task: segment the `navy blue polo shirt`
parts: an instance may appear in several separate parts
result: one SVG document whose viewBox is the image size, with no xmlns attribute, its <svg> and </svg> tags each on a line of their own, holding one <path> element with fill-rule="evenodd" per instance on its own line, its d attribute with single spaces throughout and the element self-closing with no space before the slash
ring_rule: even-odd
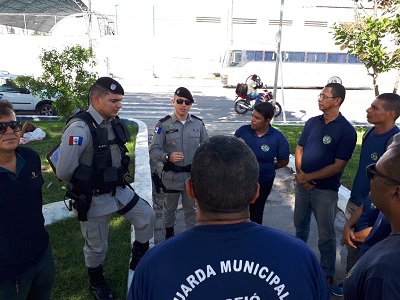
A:
<svg viewBox="0 0 400 300">
<path fill-rule="evenodd" d="M 243 125 L 235 132 L 235 136 L 244 140 L 245 142 L 254 153 L 259 164 L 259 183 L 263 183 L 274 178 L 276 173 L 274 163 L 276 158 L 280 160 L 288 159 L 290 154 L 288 141 L 281 132 L 271 126 L 270 127 L 267 133 L 260 137 L 255 132 L 251 127 L 251 125 Z"/>
<path fill-rule="evenodd" d="M 379 210 L 372 202 L 369 196 L 368 196 L 364 199 L 363 204 L 363 209 L 362 213 L 357 222 L 355 225 L 354 231 L 357 232 L 373 226 L 377 218 L 380 211 Z"/>
<path fill-rule="evenodd" d="M 366 138 L 363 142 L 360 155 L 359 164 L 356 175 L 354 179 L 351 191 L 350 197 L 350 201 L 354 202 L 358 207 L 362 204 L 366 196 L 367 197 L 370 190 L 370 181 L 366 175 L 366 168 L 369 164 L 376 163 L 386 150 L 386 145 L 389 140 L 392 136 L 400 131 L 400 129 L 395 125 L 392 129 L 387 132 L 383 134 L 376 134 L 374 128 L 372 131 Z"/>
<path fill-rule="evenodd" d="M 299 146 L 303 147 L 303 154 L 301 164 L 301 169 L 306 173 L 314 172 L 334 163 L 336 159 L 348 161 L 351 157 L 355 147 L 357 138 L 356 132 L 352 124 L 347 121 L 340 113 L 336 119 L 326 124 L 322 115 L 311 118 L 306 122 L 298 142 Z M 316 183 L 316 187 L 320 189 L 338 191 L 340 184 L 340 180 L 342 172 L 326 178 L 314 180 Z"/>
</svg>

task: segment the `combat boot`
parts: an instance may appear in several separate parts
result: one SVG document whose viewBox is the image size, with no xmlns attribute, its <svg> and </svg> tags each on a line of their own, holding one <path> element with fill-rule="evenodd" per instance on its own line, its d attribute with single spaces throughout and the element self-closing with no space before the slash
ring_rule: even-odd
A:
<svg viewBox="0 0 400 300">
<path fill-rule="evenodd" d="M 107 283 L 103 274 L 103 267 L 101 264 L 99 267 L 95 268 L 88 268 L 88 272 L 90 283 L 90 284 L 89 288 L 94 295 L 96 300 L 104 300 L 115 299 L 113 294 Z"/>
<path fill-rule="evenodd" d="M 166 229 L 165 239 L 166 239 L 170 238 L 174 236 L 174 227 L 169 227 L 164 229 Z"/>
<path fill-rule="evenodd" d="M 134 271 L 136 268 L 136 267 L 143 256 L 148 250 L 149 248 L 149 241 L 148 241 L 145 243 L 141 243 L 135 240 L 132 246 L 132 251 L 131 249 L 132 256 L 130 264 L 130 269 Z"/>
</svg>

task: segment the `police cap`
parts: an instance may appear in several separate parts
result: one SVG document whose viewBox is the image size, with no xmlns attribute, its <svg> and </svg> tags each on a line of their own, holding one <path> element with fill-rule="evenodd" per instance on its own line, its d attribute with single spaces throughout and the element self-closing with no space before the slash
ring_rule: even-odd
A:
<svg viewBox="0 0 400 300">
<path fill-rule="evenodd" d="M 192 95 L 188 89 L 184 87 L 180 87 L 175 91 L 175 95 L 181 97 L 183 97 L 189 100 L 193 103 L 194 103 L 194 101 Z"/>
<path fill-rule="evenodd" d="M 97 85 L 101 87 L 109 92 L 113 94 L 117 94 L 124 95 L 124 90 L 123 88 L 117 81 L 110 77 L 102 77 L 98 79 L 97 79 L 94 85 Z"/>
</svg>

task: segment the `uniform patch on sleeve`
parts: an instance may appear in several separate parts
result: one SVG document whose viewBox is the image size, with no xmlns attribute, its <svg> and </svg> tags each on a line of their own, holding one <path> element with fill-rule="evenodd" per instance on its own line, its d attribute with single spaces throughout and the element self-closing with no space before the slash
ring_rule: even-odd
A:
<svg viewBox="0 0 400 300">
<path fill-rule="evenodd" d="M 154 133 L 160 134 L 162 130 L 162 127 L 155 127 Z"/>
<path fill-rule="evenodd" d="M 80 145 L 78 146 L 82 145 L 83 137 L 77 136 L 70 136 L 69 139 L 69 145 Z"/>
</svg>

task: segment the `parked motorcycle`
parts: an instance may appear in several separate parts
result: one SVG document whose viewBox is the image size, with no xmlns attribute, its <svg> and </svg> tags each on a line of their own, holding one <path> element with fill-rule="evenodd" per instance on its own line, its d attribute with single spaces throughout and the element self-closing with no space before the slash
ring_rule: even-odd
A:
<svg viewBox="0 0 400 300">
<path fill-rule="evenodd" d="M 235 105 L 234 106 L 235 112 L 239 114 L 244 114 L 248 111 L 253 110 L 255 102 L 255 98 L 249 98 L 247 95 L 247 83 L 241 84 L 239 83 L 236 88 L 236 93 L 237 97 L 234 100 Z M 273 96 L 272 92 L 268 91 L 266 87 L 258 86 L 263 88 L 264 93 L 259 93 L 261 102 L 268 102 L 273 104 Z M 275 102 L 275 108 L 274 106 L 275 111 L 274 118 L 278 117 L 282 112 L 282 106 L 277 102 Z"/>
</svg>

